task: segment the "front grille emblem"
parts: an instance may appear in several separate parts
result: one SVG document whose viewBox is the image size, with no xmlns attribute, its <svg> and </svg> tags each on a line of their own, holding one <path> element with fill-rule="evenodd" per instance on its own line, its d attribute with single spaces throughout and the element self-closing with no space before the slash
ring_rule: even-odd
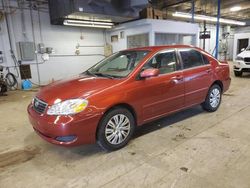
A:
<svg viewBox="0 0 250 188">
<path fill-rule="evenodd" d="M 37 107 L 39 106 L 39 102 L 37 101 L 35 101 L 34 106 Z"/>
<path fill-rule="evenodd" d="M 44 112 L 47 107 L 47 103 L 44 102 L 37 98 L 34 98 L 33 107 L 33 109 L 37 112 L 41 114 L 44 113 Z"/>
</svg>

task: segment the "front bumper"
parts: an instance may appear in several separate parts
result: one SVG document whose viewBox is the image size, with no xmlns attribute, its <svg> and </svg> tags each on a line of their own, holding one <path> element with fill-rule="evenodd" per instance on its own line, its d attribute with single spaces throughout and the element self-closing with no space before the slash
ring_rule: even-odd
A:
<svg viewBox="0 0 250 188">
<path fill-rule="evenodd" d="M 250 71 L 250 62 L 238 61 L 236 61 L 232 64 L 234 65 L 233 68 L 234 66 L 234 71 Z"/>
<path fill-rule="evenodd" d="M 28 105 L 28 110 L 29 120 L 37 134 L 45 140 L 51 143 L 59 145 L 68 146 L 73 146 L 85 144 L 90 144 L 95 142 L 96 138 L 96 131 L 98 123 L 101 117 L 101 114 L 79 114 L 72 116 L 51 116 L 44 114 L 40 114 L 33 110 L 32 105 Z"/>
</svg>

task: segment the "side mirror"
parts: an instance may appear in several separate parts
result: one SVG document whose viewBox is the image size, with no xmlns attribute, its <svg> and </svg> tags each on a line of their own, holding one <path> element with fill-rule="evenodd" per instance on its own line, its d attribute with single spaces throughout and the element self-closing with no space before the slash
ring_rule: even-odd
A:
<svg viewBox="0 0 250 188">
<path fill-rule="evenodd" d="M 149 69 L 147 69 L 141 72 L 140 75 L 141 78 L 145 78 L 158 76 L 160 72 L 159 73 L 159 69 L 151 68 Z"/>
<path fill-rule="evenodd" d="M 242 48 L 241 51 L 242 52 L 246 49 L 244 48 Z"/>
</svg>

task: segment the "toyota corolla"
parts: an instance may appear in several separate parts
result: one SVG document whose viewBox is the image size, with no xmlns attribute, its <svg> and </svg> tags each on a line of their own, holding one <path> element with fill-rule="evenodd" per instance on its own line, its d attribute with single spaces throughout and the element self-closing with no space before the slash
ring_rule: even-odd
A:
<svg viewBox="0 0 250 188">
<path fill-rule="evenodd" d="M 28 107 L 29 119 L 36 133 L 49 142 L 55 144 L 66 146 L 72 146 L 97 142 L 103 148 L 110 151 L 119 149 L 123 147 L 128 143 L 132 136 L 136 127 L 178 111 L 188 108 L 195 105 L 201 104 L 204 110 L 211 112 L 216 111 L 221 103 L 222 93 L 228 90 L 230 83 L 229 67 L 227 62 L 220 62 L 209 54 L 202 50 L 191 46 L 182 45 L 164 46 L 147 47 L 125 50 L 114 54 L 98 63 L 75 78 L 55 82 L 41 89 L 36 95 Z"/>
</svg>

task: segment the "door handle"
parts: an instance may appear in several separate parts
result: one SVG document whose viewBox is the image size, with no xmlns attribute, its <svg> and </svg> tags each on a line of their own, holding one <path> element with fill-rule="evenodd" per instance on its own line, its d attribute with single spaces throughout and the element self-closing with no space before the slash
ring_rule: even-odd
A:
<svg viewBox="0 0 250 188">
<path fill-rule="evenodd" d="M 178 83 L 178 82 L 183 80 L 183 76 L 179 75 L 172 77 L 171 80 L 172 83 Z"/>
<path fill-rule="evenodd" d="M 178 81 L 183 80 L 183 76 L 179 75 L 172 77 L 172 79 L 178 80 L 180 80 Z"/>
<path fill-rule="evenodd" d="M 207 73 L 211 73 L 212 70 L 211 69 L 207 69 L 206 71 Z"/>
</svg>

